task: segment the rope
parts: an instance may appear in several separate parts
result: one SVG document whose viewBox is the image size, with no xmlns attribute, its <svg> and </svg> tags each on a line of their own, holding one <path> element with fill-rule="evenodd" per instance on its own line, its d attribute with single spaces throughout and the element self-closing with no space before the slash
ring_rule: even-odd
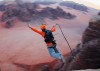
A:
<svg viewBox="0 0 100 71">
<path fill-rule="evenodd" d="M 66 41 L 71 52 L 72 54 L 72 50 L 70 45 L 67 39 L 64 34 L 60 25 L 59 24 L 55 24 L 59 26 L 57 27 L 59 27 L 62 34 L 65 40 Z"/>
</svg>

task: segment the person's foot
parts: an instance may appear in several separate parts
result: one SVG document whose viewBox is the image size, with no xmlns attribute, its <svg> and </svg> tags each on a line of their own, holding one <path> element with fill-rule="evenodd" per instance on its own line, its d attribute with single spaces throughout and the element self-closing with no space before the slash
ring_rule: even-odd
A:
<svg viewBox="0 0 100 71">
<path fill-rule="evenodd" d="M 63 56 L 60 61 L 63 63 L 65 63 L 65 60 Z"/>
</svg>

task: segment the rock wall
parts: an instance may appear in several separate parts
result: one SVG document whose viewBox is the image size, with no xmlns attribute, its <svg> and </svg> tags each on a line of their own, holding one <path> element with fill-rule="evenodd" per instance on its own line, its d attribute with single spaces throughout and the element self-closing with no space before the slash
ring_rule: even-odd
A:
<svg viewBox="0 0 100 71">
<path fill-rule="evenodd" d="M 70 71 L 74 70 L 89 69 L 96 69 L 100 68 L 100 16 L 99 14 L 95 16 L 90 20 L 89 25 L 84 32 L 82 38 L 82 43 L 76 47 L 77 48 L 73 50 L 72 53 L 68 54 L 70 55 L 66 57 L 66 62 L 64 66 L 58 70 L 56 71 Z"/>
</svg>

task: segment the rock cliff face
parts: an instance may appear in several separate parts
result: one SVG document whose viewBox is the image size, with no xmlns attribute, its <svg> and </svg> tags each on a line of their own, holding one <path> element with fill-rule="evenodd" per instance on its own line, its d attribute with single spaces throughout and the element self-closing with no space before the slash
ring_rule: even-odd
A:
<svg viewBox="0 0 100 71">
<path fill-rule="evenodd" d="M 89 41 L 97 39 L 100 39 L 100 15 L 96 15 L 98 16 L 95 16 L 90 20 L 88 28 L 87 28 L 83 34 L 82 40 L 83 44 L 87 43 Z"/>
<path fill-rule="evenodd" d="M 99 15 L 95 16 L 90 20 L 89 25 L 85 31 L 84 32 L 82 38 L 82 43 L 76 47 L 77 48 L 73 50 L 72 53 L 68 54 L 70 55 L 66 57 L 66 61 L 65 65 L 58 71 L 70 71 L 74 70 L 89 69 L 96 69 L 100 68 L 100 15 L 98 14 Z"/>
</svg>

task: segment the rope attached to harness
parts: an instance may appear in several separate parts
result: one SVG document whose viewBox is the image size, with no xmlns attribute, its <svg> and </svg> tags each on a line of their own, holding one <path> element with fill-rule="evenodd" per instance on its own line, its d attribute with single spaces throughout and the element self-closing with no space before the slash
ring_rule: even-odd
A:
<svg viewBox="0 0 100 71">
<path fill-rule="evenodd" d="M 55 24 L 59 26 L 57 27 L 59 27 L 62 34 L 67 43 L 69 48 L 72 54 L 72 50 L 70 45 L 67 39 L 64 34 L 60 25 L 59 24 Z"/>
</svg>

